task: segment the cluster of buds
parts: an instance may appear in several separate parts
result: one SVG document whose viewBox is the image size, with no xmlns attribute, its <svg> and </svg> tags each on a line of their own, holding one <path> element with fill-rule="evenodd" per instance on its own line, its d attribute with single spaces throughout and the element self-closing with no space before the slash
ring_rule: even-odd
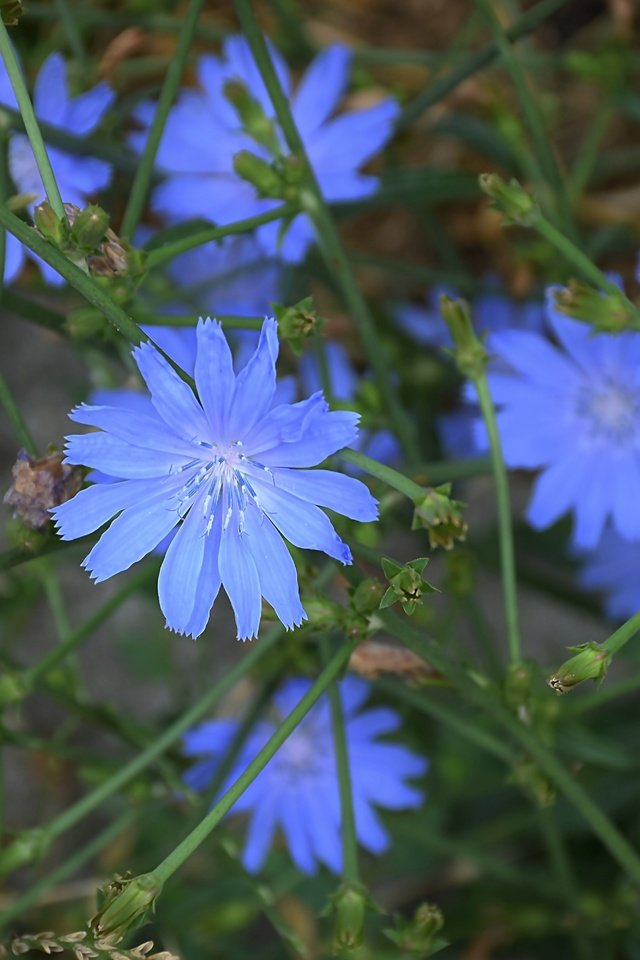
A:
<svg viewBox="0 0 640 960">
<path fill-rule="evenodd" d="M 423 577 L 423 572 L 428 562 L 428 558 L 418 558 L 402 565 L 388 558 L 382 558 L 381 562 L 384 573 L 389 583 L 389 587 L 381 598 L 379 606 L 383 609 L 391 606 L 397 602 L 401 604 L 404 611 L 408 616 L 412 615 L 417 607 L 422 604 L 422 597 L 424 593 L 438 592 L 436 588 Z"/>
<path fill-rule="evenodd" d="M 465 541 L 468 526 L 462 514 L 464 504 L 450 497 L 452 483 L 446 483 L 434 488 L 426 488 L 422 496 L 415 501 L 415 507 L 412 524 L 412 529 L 426 528 L 429 536 L 429 541 L 431 548 L 442 547 L 446 550 L 451 550 L 456 540 Z"/>
</svg>

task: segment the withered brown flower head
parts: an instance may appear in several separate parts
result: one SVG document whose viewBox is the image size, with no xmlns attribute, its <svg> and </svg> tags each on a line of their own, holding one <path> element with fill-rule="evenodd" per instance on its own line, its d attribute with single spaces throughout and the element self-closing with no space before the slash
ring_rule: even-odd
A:
<svg viewBox="0 0 640 960">
<path fill-rule="evenodd" d="M 27 527 L 34 530 L 43 530 L 50 521 L 49 509 L 67 501 L 76 494 L 82 485 L 82 470 L 62 463 L 63 453 L 55 453 L 43 458 L 33 458 L 22 448 L 12 469 L 13 483 L 4 497 L 4 503 L 14 508 L 14 514 L 22 520 Z"/>
</svg>

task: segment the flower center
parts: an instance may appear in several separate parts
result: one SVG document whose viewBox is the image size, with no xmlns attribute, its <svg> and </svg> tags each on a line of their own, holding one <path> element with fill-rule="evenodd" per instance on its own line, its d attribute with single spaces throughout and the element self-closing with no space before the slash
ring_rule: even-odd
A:
<svg viewBox="0 0 640 960">
<path fill-rule="evenodd" d="M 579 416 L 588 421 L 590 432 L 593 437 L 601 437 L 611 441 L 626 441 L 636 434 L 640 425 L 640 396 L 637 392 L 608 381 L 603 389 L 595 390 L 584 386 L 578 398 L 577 411 Z"/>
<path fill-rule="evenodd" d="M 35 195 L 35 200 L 41 199 L 44 195 L 44 190 L 35 158 L 27 137 L 21 134 L 17 134 L 12 137 L 9 146 L 9 167 L 12 178 L 18 190 L 22 193 Z"/>
<path fill-rule="evenodd" d="M 248 503 L 252 502 L 261 510 L 258 496 L 246 475 L 247 468 L 255 466 L 271 475 L 269 468 L 252 460 L 242 452 L 242 441 L 238 440 L 223 444 L 196 439 L 195 445 L 202 448 L 205 453 L 180 467 L 180 472 L 190 472 L 190 476 L 178 493 L 178 511 L 181 517 L 185 516 L 202 490 L 206 491 L 201 503 L 206 535 L 211 531 L 222 492 L 226 489 L 228 493 L 226 513 L 223 522 L 223 529 L 227 528 L 233 515 L 237 511 L 238 533 L 243 533 L 245 528 L 245 516 Z"/>
<path fill-rule="evenodd" d="M 307 777 L 319 771 L 321 766 L 318 752 L 319 740 L 313 731 L 297 730 L 290 736 L 282 747 L 278 754 L 281 773 L 283 777 L 296 778 L 301 775 Z"/>
</svg>

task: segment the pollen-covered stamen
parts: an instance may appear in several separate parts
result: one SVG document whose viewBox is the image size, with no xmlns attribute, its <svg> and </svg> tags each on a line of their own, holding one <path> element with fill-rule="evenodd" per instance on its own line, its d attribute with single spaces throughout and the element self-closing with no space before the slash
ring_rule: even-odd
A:
<svg viewBox="0 0 640 960">
<path fill-rule="evenodd" d="M 254 465 L 269 472 L 262 464 L 257 464 L 240 451 L 243 442 L 238 440 L 225 444 L 218 444 L 205 440 L 194 438 L 194 445 L 214 454 L 205 458 L 194 458 L 179 468 L 179 472 L 191 472 L 191 475 L 176 494 L 179 515 L 183 519 L 205 486 L 207 490 L 198 509 L 202 511 L 206 535 L 211 532 L 215 515 L 225 485 L 229 492 L 229 503 L 222 528 L 226 530 L 234 515 L 237 515 L 239 533 L 244 532 L 247 504 L 251 501 L 260 509 L 260 504 L 257 494 L 244 471 Z"/>
</svg>

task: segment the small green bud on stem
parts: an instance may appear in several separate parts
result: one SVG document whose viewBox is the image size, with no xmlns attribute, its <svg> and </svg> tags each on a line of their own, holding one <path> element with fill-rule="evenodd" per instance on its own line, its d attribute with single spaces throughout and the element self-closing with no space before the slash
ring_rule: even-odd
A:
<svg viewBox="0 0 640 960">
<path fill-rule="evenodd" d="M 502 214 L 507 225 L 518 225 L 528 227 L 532 226 L 538 218 L 540 213 L 537 203 L 534 199 L 521 185 L 516 179 L 512 179 L 507 183 L 503 178 L 496 174 L 481 174 L 479 178 L 479 184 L 484 193 L 492 200 L 492 205 Z"/>
<path fill-rule="evenodd" d="M 424 496 L 414 501 L 415 508 L 412 526 L 414 530 L 423 527 L 428 530 L 430 546 L 434 549 L 439 546 L 450 551 L 454 545 L 454 540 L 464 541 L 468 526 L 462 515 L 464 504 L 450 497 L 451 483 L 447 483 L 434 488 L 425 489 Z"/>
<path fill-rule="evenodd" d="M 557 694 L 563 694 L 584 681 L 590 679 L 599 683 L 605 677 L 613 655 L 604 645 L 593 642 L 583 644 L 569 648 L 575 655 L 566 662 L 548 678 L 548 684 Z"/>
</svg>

